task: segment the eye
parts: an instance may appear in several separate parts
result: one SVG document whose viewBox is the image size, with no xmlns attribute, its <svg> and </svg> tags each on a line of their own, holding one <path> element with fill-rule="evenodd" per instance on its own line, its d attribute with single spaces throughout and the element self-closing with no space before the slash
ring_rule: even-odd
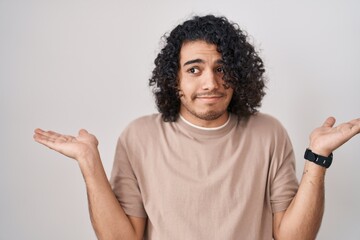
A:
<svg viewBox="0 0 360 240">
<path fill-rule="evenodd" d="M 199 69 L 198 69 L 194 67 L 191 68 L 186 71 L 190 73 L 192 74 L 195 74 L 199 73 Z"/>
<path fill-rule="evenodd" d="M 220 73 L 224 73 L 224 69 L 221 65 L 221 67 L 217 67 L 216 70 L 216 72 Z"/>
</svg>

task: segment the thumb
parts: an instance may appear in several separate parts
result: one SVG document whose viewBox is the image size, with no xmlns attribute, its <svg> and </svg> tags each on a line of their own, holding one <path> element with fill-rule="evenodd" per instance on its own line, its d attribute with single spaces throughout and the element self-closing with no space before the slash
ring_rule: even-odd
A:
<svg viewBox="0 0 360 240">
<path fill-rule="evenodd" d="M 88 131 L 84 129 L 80 129 L 79 132 L 79 136 L 82 136 L 88 134 Z"/>
<path fill-rule="evenodd" d="M 80 129 L 79 132 L 79 137 L 83 137 L 84 139 L 88 139 L 85 141 L 89 141 L 97 146 L 98 145 L 98 141 L 97 139 L 94 135 L 89 133 L 88 131 L 84 129 Z"/>
<path fill-rule="evenodd" d="M 323 124 L 324 127 L 333 127 L 336 121 L 337 120 L 333 117 L 328 117 Z"/>
</svg>

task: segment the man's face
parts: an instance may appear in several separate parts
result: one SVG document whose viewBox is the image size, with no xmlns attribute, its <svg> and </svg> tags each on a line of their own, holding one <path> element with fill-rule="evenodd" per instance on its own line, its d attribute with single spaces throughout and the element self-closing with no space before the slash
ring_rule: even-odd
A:
<svg viewBox="0 0 360 240">
<path fill-rule="evenodd" d="M 181 100 L 180 113 L 185 119 L 196 125 L 206 127 L 215 127 L 224 124 L 228 118 L 227 108 L 232 98 L 233 89 L 225 87 L 224 78 L 222 56 L 218 51 L 216 45 L 207 43 L 204 41 L 198 40 L 183 43 L 180 53 L 180 64 L 178 76 Z"/>
</svg>

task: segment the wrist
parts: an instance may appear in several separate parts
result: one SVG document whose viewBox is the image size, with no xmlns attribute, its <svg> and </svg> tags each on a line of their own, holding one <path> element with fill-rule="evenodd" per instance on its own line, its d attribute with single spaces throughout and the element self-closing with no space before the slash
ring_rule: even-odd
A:
<svg viewBox="0 0 360 240">
<path fill-rule="evenodd" d="M 314 152 L 309 148 L 307 148 L 304 154 L 304 158 L 309 161 L 318 165 L 324 168 L 329 168 L 331 165 L 333 158 L 333 154 L 331 153 L 328 155 L 321 155 Z"/>
<path fill-rule="evenodd" d="M 308 148 L 309 149 L 314 153 L 321 156 L 328 157 L 332 152 L 333 151 L 323 148 L 310 144 Z"/>
<path fill-rule="evenodd" d="M 80 157 L 79 156 L 78 163 L 80 168 L 84 176 L 86 176 L 90 174 L 95 172 L 99 165 L 102 167 L 99 153 L 96 148 L 95 150 L 89 151 L 88 151 L 85 153 Z"/>
</svg>

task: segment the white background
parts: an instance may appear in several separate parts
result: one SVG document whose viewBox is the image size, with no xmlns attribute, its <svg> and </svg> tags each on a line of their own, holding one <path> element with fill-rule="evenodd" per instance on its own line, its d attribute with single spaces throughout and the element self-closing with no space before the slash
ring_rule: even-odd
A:
<svg viewBox="0 0 360 240">
<path fill-rule="evenodd" d="M 241 26 L 251 36 L 250 41 L 255 44 L 267 66 L 268 90 L 261 111 L 272 114 L 285 125 L 293 142 L 297 160 L 297 171 L 300 178 L 303 165 L 303 153 L 308 144 L 308 136 L 312 129 L 321 124 L 327 116 L 334 115 L 340 123 L 360 116 L 360 60 L 360 4 L 356 1 L 233 1 L 227 0 L 139 1 L 23 0 L 0 0 L 0 152 L 0 239 L 34 239 L 38 240 L 75 239 L 95 239 L 88 213 L 85 186 L 77 163 L 45 148 L 32 141 L 33 129 L 37 127 L 54 130 L 69 134 L 76 134 L 79 128 L 86 128 L 98 137 L 103 161 L 107 174 L 110 173 L 117 137 L 128 123 L 136 117 L 155 112 L 154 100 L 147 85 L 153 66 L 153 62 L 160 48 L 160 39 L 163 34 L 195 14 L 209 14 L 224 15 Z M 323 222 L 318 239 L 360 239 L 360 187 L 360 137 L 358 136 L 334 153 L 335 160 L 326 177 L 326 208 Z"/>
</svg>

